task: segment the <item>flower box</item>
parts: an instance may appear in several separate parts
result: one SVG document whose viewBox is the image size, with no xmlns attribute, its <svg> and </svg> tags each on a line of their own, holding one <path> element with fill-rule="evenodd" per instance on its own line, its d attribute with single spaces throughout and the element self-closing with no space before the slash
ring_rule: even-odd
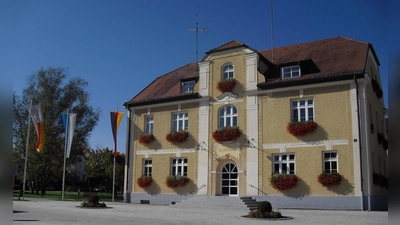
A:
<svg viewBox="0 0 400 225">
<path fill-rule="evenodd" d="M 168 188 L 172 188 L 183 187 L 189 182 L 189 178 L 185 176 L 177 175 L 170 175 L 166 178 L 166 182 L 165 183 Z"/>
<path fill-rule="evenodd" d="M 339 173 L 335 172 L 331 173 L 323 173 L 318 176 L 318 182 L 324 186 L 327 187 L 335 185 L 339 185 L 342 179 L 342 177 Z"/>
<path fill-rule="evenodd" d="M 289 132 L 292 135 L 296 137 L 305 135 L 306 134 L 314 131 L 317 127 L 317 123 L 313 121 L 300 121 L 298 122 L 289 122 L 286 128 L 288 133 Z"/>
<path fill-rule="evenodd" d="M 236 84 L 236 80 L 232 78 L 224 80 L 218 82 L 216 88 L 222 93 L 227 92 L 231 92 L 235 86 Z"/>
<path fill-rule="evenodd" d="M 166 140 L 171 143 L 181 143 L 187 140 L 188 138 L 188 132 L 184 131 L 173 131 L 175 132 L 171 132 L 166 135 Z"/>
<path fill-rule="evenodd" d="M 136 180 L 138 186 L 142 188 L 146 188 L 150 186 L 153 181 L 152 177 L 150 176 L 142 176 L 139 178 L 137 178 L 137 182 Z"/>
<path fill-rule="evenodd" d="M 139 139 L 139 143 L 144 144 L 148 144 L 154 141 L 154 135 L 152 134 L 144 134 L 140 136 Z"/>
<path fill-rule="evenodd" d="M 233 127 L 227 126 L 213 132 L 212 135 L 212 136 L 215 141 L 220 143 L 223 142 L 233 141 L 237 139 L 241 136 L 242 133 L 238 127 Z"/>
<path fill-rule="evenodd" d="M 382 175 L 376 174 L 378 173 L 373 173 L 373 184 L 381 187 L 381 188 L 385 187 L 387 190 L 388 186 L 388 178 Z"/>
<path fill-rule="evenodd" d="M 282 191 L 290 189 L 296 186 L 297 181 L 298 183 L 298 179 L 295 175 L 291 174 L 290 175 L 286 174 L 275 174 L 271 177 L 270 182 L 272 187 L 277 190 Z"/>
</svg>

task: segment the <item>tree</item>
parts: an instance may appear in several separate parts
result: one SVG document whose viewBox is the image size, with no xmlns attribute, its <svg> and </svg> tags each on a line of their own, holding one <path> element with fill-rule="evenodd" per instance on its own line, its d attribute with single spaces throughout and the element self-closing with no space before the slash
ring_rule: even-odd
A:
<svg viewBox="0 0 400 225">
<path fill-rule="evenodd" d="M 70 157 L 67 160 L 67 165 L 75 163 L 76 155 L 84 153 L 87 149 L 88 138 L 99 120 L 100 108 L 95 109 L 88 105 L 89 94 L 84 90 L 88 83 L 80 78 L 72 78 L 68 80 L 67 70 L 63 68 L 54 68 L 50 67 L 46 69 L 41 69 L 28 77 L 28 87 L 23 90 L 23 96 L 13 95 L 13 138 L 14 164 L 18 165 L 19 169 L 23 171 L 24 165 L 25 149 L 29 115 L 27 110 L 32 100 L 33 104 L 40 104 L 44 120 L 45 138 L 45 143 L 43 151 L 39 152 L 35 151 L 36 137 L 36 132 L 34 127 L 31 123 L 28 150 L 28 157 L 27 178 L 38 193 L 39 186 L 44 194 L 46 185 L 58 189 L 62 186 L 62 178 L 65 143 L 65 134 L 61 114 L 69 110 L 77 114 L 76 123 Z"/>
<path fill-rule="evenodd" d="M 86 156 L 85 167 L 85 174 L 86 184 L 84 188 L 87 190 L 93 190 L 95 187 L 100 186 L 105 188 L 105 192 L 106 191 L 112 192 L 113 179 L 113 175 L 114 157 L 113 151 L 107 148 L 101 149 L 98 148 L 97 150 L 90 150 Z M 116 160 L 115 173 L 115 185 L 116 189 L 123 187 L 125 155 L 117 152 Z"/>
</svg>

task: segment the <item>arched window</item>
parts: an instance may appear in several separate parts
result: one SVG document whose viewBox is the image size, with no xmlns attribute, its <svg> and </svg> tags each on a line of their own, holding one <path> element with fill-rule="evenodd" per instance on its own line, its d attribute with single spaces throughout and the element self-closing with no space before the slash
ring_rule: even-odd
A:
<svg viewBox="0 0 400 225">
<path fill-rule="evenodd" d="M 232 64 L 228 64 L 224 66 L 222 70 L 222 80 L 233 78 L 234 78 L 234 66 Z"/>
<path fill-rule="evenodd" d="M 228 105 L 220 109 L 219 114 L 219 128 L 221 128 L 227 126 L 235 127 L 238 126 L 237 123 L 237 108 L 233 106 Z"/>
</svg>

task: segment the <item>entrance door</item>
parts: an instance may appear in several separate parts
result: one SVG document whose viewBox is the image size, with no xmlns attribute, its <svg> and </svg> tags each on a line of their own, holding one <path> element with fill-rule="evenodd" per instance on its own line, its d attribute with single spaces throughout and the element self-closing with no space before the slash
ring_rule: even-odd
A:
<svg viewBox="0 0 400 225">
<path fill-rule="evenodd" d="M 230 163 L 225 164 L 222 168 L 221 177 L 221 194 L 224 195 L 234 196 L 238 196 L 238 170 L 235 164 L 230 162 Z"/>
</svg>

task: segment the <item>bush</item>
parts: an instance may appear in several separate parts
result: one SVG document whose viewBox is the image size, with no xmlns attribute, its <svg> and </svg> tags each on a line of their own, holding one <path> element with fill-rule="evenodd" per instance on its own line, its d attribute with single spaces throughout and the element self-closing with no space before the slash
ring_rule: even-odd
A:
<svg viewBox="0 0 400 225">
<path fill-rule="evenodd" d="M 100 199 L 99 196 L 95 196 L 91 197 L 88 201 L 83 201 L 81 204 L 82 207 L 106 207 L 106 204 L 104 202 L 102 203 L 99 202 Z"/>
<path fill-rule="evenodd" d="M 271 203 L 267 201 L 262 201 L 264 202 L 259 202 L 259 204 L 256 212 L 252 210 L 248 213 L 247 217 L 254 218 L 281 218 L 283 217 L 281 213 L 278 211 L 274 211 L 273 212 Z"/>
<path fill-rule="evenodd" d="M 257 209 L 258 211 L 263 213 L 272 212 L 272 207 L 271 203 L 267 201 L 262 201 L 264 202 L 259 202 L 258 208 Z"/>
</svg>

